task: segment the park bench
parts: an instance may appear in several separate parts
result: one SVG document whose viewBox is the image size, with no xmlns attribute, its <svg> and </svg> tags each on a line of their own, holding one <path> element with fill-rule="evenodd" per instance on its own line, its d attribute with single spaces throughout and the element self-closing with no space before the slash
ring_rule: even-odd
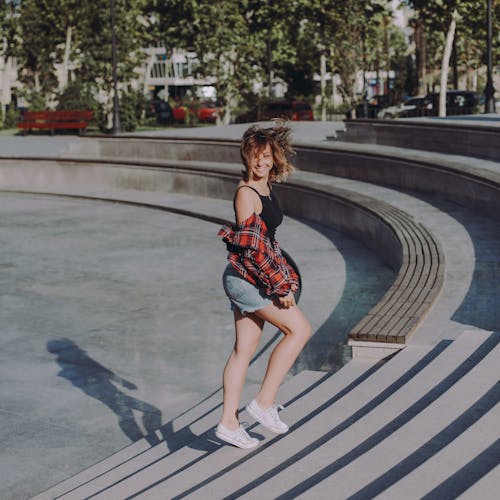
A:
<svg viewBox="0 0 500 500">
<path fill-rule="evenodd" d="M 388 207 L 378 202 L 376 210 L 392 229 L 400 242 L 402 262 L 395 281 L 382 298 L 349 333 L 349 344 L 354 347 L 369 343 L 398 344 L 403 347 L 410 336 L 429 311 L 440 292 L 444 283 L 445 261 L 444 254 L 440 244 L 428 229 L 404 212 L 394 207 Z"/>
<path fill-rule="evenodd" d="M 23 130 L 24 135 L 33 129 L 45 129 L 50 130 L 52 136 L 56 129 L 78 129 L 79 134 L 83 135 L 87 127 L 93 116 L 93 111 L 27 111 L 23 113 L 17 127 Z"/>
</svg>

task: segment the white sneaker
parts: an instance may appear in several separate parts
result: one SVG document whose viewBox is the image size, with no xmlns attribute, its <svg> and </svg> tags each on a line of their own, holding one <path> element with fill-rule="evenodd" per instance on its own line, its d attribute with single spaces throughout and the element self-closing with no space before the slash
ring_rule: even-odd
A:
<svg viewBox="0 0 500 500">
<path fill-rule="evenodd" d="M 284 407 L 273 404 L 273 405 L 265 410 L 259 407 L 255 399 L 248 404 L 246 408 L 250 415 L 262 425 L 273 432 L 279 434 L 284 434 L 289 430 L 289 426 L 279 419 L 278 410 Z"/>
<path fill-rule="evenodd" d="M 237 430 L 233 431 L 228 429 L 220 423 L 218 424 L 215 435 L 220 439 L 237 447 L 245 449 L 254 448 L 259 444 L 259 440 L 253 437 L 251 437 L 241 425 Z"/>
</svg>

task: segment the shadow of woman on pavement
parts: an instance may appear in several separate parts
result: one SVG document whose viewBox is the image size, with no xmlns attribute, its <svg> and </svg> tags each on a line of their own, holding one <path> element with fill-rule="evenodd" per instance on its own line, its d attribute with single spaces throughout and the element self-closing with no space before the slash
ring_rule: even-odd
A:
<svg viewBox="0 0 500 500">
<path fill-rule="evenodd" d="M 162 426 L 162 412 L 154 406 L 131 396 L 125 393 L 116 386 L 120 385 L 127 390 L 134 390 L 138 388 L 134 384 L 120 377 L 93 359 L 89 355 L 70 339 L 62 338 L 53 340 L 47 341 L 47 350 L 57 356 L 56 362 L 62 367 L 58 375 L 66 379 L 89 396 L 100 401 L 117 415 L 120 428 L 129 439 L 134 442 L 144 437 L 144 433 L 140 428 L 133 414 L 133 410 L 141 412 L 144 427 L 148 435 L 153 433 Z"/>
</svg>

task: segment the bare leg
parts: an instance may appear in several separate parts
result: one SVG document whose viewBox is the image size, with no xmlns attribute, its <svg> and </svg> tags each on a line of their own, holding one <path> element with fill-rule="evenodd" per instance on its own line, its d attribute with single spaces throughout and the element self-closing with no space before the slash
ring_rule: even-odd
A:
<svg viewBox="0 0 500 500">
<path fill-rule="evenodd" d="M 248 367 L 252 356 L 257 348 L 262 332 L 264 321 L 254 314 L 244 316 L 235 311 L 234 315 L 235 321 L 236 339 L 234 348 L 226 364 L 223 375 L 223 410 L 221 422 L 225 427 L 231 430 L 235 430 L 239 427 L 238 412 L 241 394 L 246 377 Z"/>
<path fill-rule="evenodd" d="M 263 320 L 269 322 L 281 330 L 285 335 L 275 348 L 272 353 L 269 360 L 267 369 L 259 392 L 255 399 L 260 408 L 265 409 L 269 408 L 275 401 L 278 390 L 286 375 L 303 348 L 311 334 L 311 326 L 298 306 L 294 306 L 287 309 L 280 307 L 278 303 L 273 303 L 255 313 Z"/>
</svg>

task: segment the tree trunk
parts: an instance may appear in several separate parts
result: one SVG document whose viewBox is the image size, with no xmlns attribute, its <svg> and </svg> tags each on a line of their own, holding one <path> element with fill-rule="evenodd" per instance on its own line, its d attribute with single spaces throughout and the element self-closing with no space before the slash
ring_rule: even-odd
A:
<svg viewBox="0 0 500 500">
<path fill-rule="evenodd" d="M 455 35 L 454 41 L 452 47 L 452 53 L 451 57 L 452 57 L 453 79 L 453 88 L 457 90 L 459 85 L 458 66 L 457 42 L 457 35 Z"/>
<path fill-rule="evenodd" d="M 421 95 L 425 94 L 427 91 L 426 64 L 427 66 L 426 57 L 426 42 L 425 31 L 423 26 L 420 21 L 419 21 L 415 28 L 416 57 L 417 70 L 418 88 L 417 92 Z"/>
<path fill-rule="evenodd" d="M 320 84 L 321 92 L 321 121 L 326 121 L 327 116 L 326 115 L 326 106 L 327 102 L 326 97 L 326 57 L 324 53 L 322 53 L 320 59 L 320 68 L 321 80 Z"/>
<path fill-rule="evenodd" d="M 72 26 L 68 26 L 66 32 L 66 36 L 65 47 L 62 66 L 61 79 L 59 85 L 60 90 L 63 90 L 67 86 L 68 80 L 69 62 L 71 50 Z"/>
<path fill-rule="evenodd" d="M 386 79 L 386 88 L 383 93 L 385 94 L 391 95 L 390 82 L 390 75 L 389 77 L 391 63 L 390 56 L 390 38 L 389 25 L 393 18 L 389 18 L 385 17 L 384 20 L 384 49 L 385 53 Z"/>
<path fill-rule="evenodd" d="M 34 73 L 34 89 L 36 93 L 40 93 L 41 89 L 39 74 L 38 70 L 37 72 L 36 70 Z"/>
<path fill-rule="evenodd" d="M 381 94 L 380 87 L 381 80 L 380 69 L 380 52 L 378 48 L 377 47 L 376 56 L 375 66 L 376 76 L 376 94 Z"/>
<path fill-rule="evenodd" d="M 471 58 L 470 41 L 468 38 L 465 43 L 466 55 L 466 90 L 471 90 L 473 89 L 472 84 L 473 86 L 473 69 L 471 66 Z"/>
<path fill-rule="evenodd" d="M 448 75 L 450 58 L 451 55 L 457 20 L 459 16 L 457 10 L 454 9 L 451 22 L 448 31 L 446 38 L 446 41 L 443 53 L 441 72 L 439 106 L 439 117 L 446 117 L 446 96 Z"/>
<path fill-rule="evenodd" d="M 268 74 L 268 97 L 270 98 L 272 97 L 273 89 L 273 84 L 274 76 L 273 67 L 272 48 L 271 33 L 268 34 L 267 45 L 267 52 Z"/>
</svg>

